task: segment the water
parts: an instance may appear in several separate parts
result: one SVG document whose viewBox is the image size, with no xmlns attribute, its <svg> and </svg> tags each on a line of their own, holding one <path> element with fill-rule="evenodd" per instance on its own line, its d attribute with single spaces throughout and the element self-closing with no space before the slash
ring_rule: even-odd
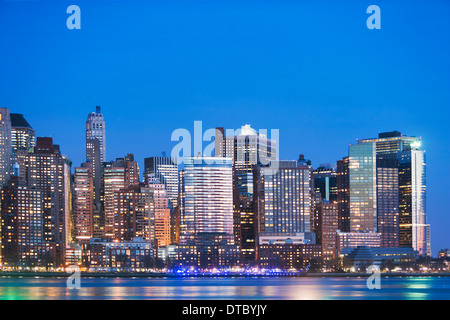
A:
<svg viewBox="0 0 450 320">
<path fill-rule="evenodd" d="M 67 278 L 0 278 L 0 299 L 65 299 L 81 300 L 86 299 L 174 299 L 178 300 L 189 299 L 274 299 L 293 300 L 316 299 L 345 299 L 349 300 L 362 299 L 387 299 L 391 300 L 408 299 L 450 299 L 450 277 L 436 277 L 381 278 L 381 290 L 369 290 L 366 285 L 367 278 L 360 278 L 183 278 L 179 279 L 169 278 L 81 278 L 81 289 L 67 289 L 66 284 Z"/>
</svg>

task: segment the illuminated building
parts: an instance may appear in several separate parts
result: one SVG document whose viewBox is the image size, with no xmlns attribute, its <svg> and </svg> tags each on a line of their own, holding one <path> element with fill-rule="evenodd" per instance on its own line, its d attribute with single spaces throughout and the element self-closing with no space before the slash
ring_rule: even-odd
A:
<svg viewBox="0 0 450 320">
<path fill-rule="evenodd" d="M 333 202 L 337 202 L 337 175 L 336 171 L 328 165 L 322 165 L 314 170 L 313 173 L 314 193 L 320 193 L 324 201 Z"/>
<path fill-rule="evenodd" d="M 412 248 L 376 248 L 364 246 L 359 246 L 355 248 L 347 248 L 342 251 L 341 257 L 344 269 L 353 268 L 355 271 L 359 269 L 363 271 L 366 268 L 372 265 L 381 266 L 388 261 L 392 264 L 410 264 L 417 260 L 418 256 L 418 252 L 413 250 Z"/>
<path fill-rule="evenodd" d="M 155 221 L 153 195 L 150 188 L 136 185 L 134 185 L 121 189 L 116 193 L 117 209 L 115 216 L 115 239 L 121 242 L 131 241 L 134 238 L 141 238 L 145 241 L 154 244 L 155 234 Z"/>
<path fill-rule="evenodd" d="M 8 181 L 11 173 L 12 142 L 11 139 L 11 122 L 9 109 L 5 108 L 0 108 L 0 188 Z"/>
<path fill-rule="evenodd" d="M 422 141 L 420 137 L 410 137 L 403 135 L 398 131 L 388 132 L 380 133 L 378 138 L 358 140 L 358 143 L 375 143 L 377 155 L 396 155 L 398 160 L 399 206 L 399 243 L 401 247 L 412 247 L 416 250 L 423 256 L 431 256 L 430 233 L 430 226 L 427 222 L 426 205 L 426 162 L 425 151 L 421 150 Z"/>
<path fill-rule="evenodd" d="M 105 122 L 100 106 L 96 106 L 96 112 L 89 113 L 86 123 L 86 148 L 89 140 L 98 139 L 100 144 L 100 162 L 102 163 L 106 161 L 106 141 Z M 86 149 L 86 151 L 87 157 L 91 154 Z M 92 159 L 88 158 L 86 159 L 89 161 Z"/>
<path fill-rule="evenodd" d="M 341 253 L 344 248 L 355 248 L 359 246 L 364 246 L 378 248 L 381 244 L 381 234 L 374 232 L 342 232 L 338 230 L 337 233 L 337 238 L 336 242 L 337 246 L 337 253 Z"/>
<path fill-rule="evenodd" d="M 93 233 L 94 225 L 93 221 L 94 203 L 94 196 L 92 163 L 86 162 L 81 165 L 81 167 L 75 168 L 73 186 L 74 203 L 73 212 L 73 218 L 74 242 L 81 244 L 88 241 L 93 237 Z"/>
<path fill-rule="evenodd" d="M 166 246 L 171 244 L 171 221 L 170 210 L 167 195 L 166 189 L 164 184 L 160 183 L 159 179 L 149 176 L 147 181 L 148 187 L 153 193 L 154 209 L 154 220 L 155 238 L 157 242 L 158 247 Z"/>
<path fill-rule="evenodd" d="M 211 243 L 207 245 L 178 245 L 175 250 L 175 254 L 171 268 L 181 267 L 186 268 L 192 267 L 204 269 L 221 268 L 231 268 L 239 265 L 239 249 L 237 245 L 221 244 L 215 244 Z"/>
<path fill-rule="evenodd" d="M 398 163 L 396 155 L 389 154 L 377 155 L 377 230 L 381 235 L 381 247 L 399 247 L 399 200 L 398 167 Z"/>
<path fill-rule="evenodd" d="M 376 179 L 376 149 L 374 143 L 359 143 L 349 146 L 349 182 L 350 190 L 349 194 L 350 206 L 350 232 L 377 232 Z"/>
<path fill-rule="evenodd" d="M 12 165 L 16 162 L 15 156 L 16 157 L 17 150 L 27 150 L 27 151 L 35 146 L 35 131 L 25 119 L 22 114 L 10 113 L 11 123 L 11 135 L 12 157 Z"/>
<path fill-rule="evenodd" d="M 349 165 L 349 157 L 345 157 L 341 160 L 337 160 L 337 175 L 336 179 L 337 185 L 337 200 L 338 204 L 339 224 L 339 229 L 344 232 L 350 232 L 350 196 Z"/>
<path fill-rule="evenodd" d="M 43 201 L 42 192 L 35 188 L 28 187 L 23 179 L 16 176 L 12 176 L 8 183 L 4 185 L 1 191 L 1 253 L 3 266 L 12 266 L 16 267 L 23 266 L 33 266 L 42 265 L 42 258 L 39 254 L 38 248 L 43 242 Z"/>
<path fill-rule="evenodd" d="M 324 260 L 330 260 L 336 258 L 336 233 L 339 227 L 338 222 L 339 222 L 338 207 L 337 203 L 324 202 L 316 206 L 318 221 L 316 230 L 317 242 L 322 245 L 322 255 Z"/>
<path fill-rule="evenodd" d="M 399 169 L 399 199 L 400 221 L 399 231 L 401 247 L 411 247 L 418 251 L 420 256 L 431 256 L 430 239 L 430 226 L 427 222 L 426 207 L 426 170 L 425 153 L 421 150 L 411 150 L 398 153 Z"/>
<path fill-rule="evenodd" d="M 101 167 L 100 141 L 99 139 L 86 139 L 86 161 L 92 164 L 93 187 L 94 189 L 94 205 L 100 206 L 101 192 L 101 178 L 102 174 Z"/>
<path fill-rule="evenodd" d="M 61 259 L 59 263 L 63 263 L 64 251 L 65 247 L 70 241 L 70 227 L 71 205 L 70 160 L 61 154 L 59 146 L 53 144 L 52 138 L 44 137 L 38 137 L 35 147 L 28 152 L 19 152 L 16 158 L 20 168 L 20 175 L 24 177 L 29 187 L 35 188 L 42 191 L 43 209 L 43 238 L 45 242 L 51 242 L 55 244 L 58 255 Z"/>
<path fill-rule="evenodd" d="M 225 129 L 220 127 L 216 128 L 215 141 L 215 157 L 228 157 L 233 159 L 233 191 L 234 215 L 233 219 L 235 238 L 235 243 L 241 245 L 241 255 L 244 262 L 249 263 L 255 261 L 256 244 L 257 240 L 257 226 L 254 199 L 254 185 L 255 175 L 259 167 L 264 165 L 268 165 L 270 160 L 277 160 L 277 154 L 276 141 L 268 138 L 263 132 L 259 132 L 250 127 L 250 125 L 245 125 L 231 135 L 225 136 Z"/>
<path fill-rule="evenodd" d="M 311 181 L 312 169 L 310 165 L 304 164 L 299 164 L 295 161 L 277 161 L 270 161 L 270 166 L 260 168 L 256 183 L 258 200 L 257 204 L 258 234 L 261 242 L 264 237 L 274 235 L 272 234 L 282 235 L 286 238 L 294 236 L 298 234 L 311 232 L 312 199 L 311 198 Z"/>
<path fill-rule="evenodd" d="M 83 245 L 82 265 L 91 271 L 103 271 L 142 272 L 154 267 L 155 263 L 155 252 L 151 244 L 145 241 L 141 238 L 135 238 L 130 241 L 121 242 L 117 242 L 109 240 L 104 240 L 97 238 L 92 238 L 89 243 Z"/>
<path fill-rule="evenodd" d="M 139 171 L 133 155 L 129 154 L 124 158 L 117 158 L 116 161 L 106 162 L 103 164 L 104 212 L 104 238 L 114 239 L 115 235 L 115 222 L 117 218 L 118 203 L 117 198 L 117 193 L 126 187 L 139 184 Z"/>
<path fill-rule="evenodd" d="M 178 190 L 179 186 L 178 183 L 179 179 L 178 174 L 178 166 L 176 158 L 166 157 L 150 157 L 144 159 L 144 181 L 147 181 L 148 177 L 151 176 L 158 178 L 160 182 L 164 184 L 166 189 L 167 195 L 171 208 L 175 208 L 177 204 L 178 200 Z"/>
<path fill-rule="evenodd" d="M 199 244 L 220 242 L 221 243 L 234 244 L 233 223 L 233 197 L 232 174 L 232 158 L 206 157 L 193 157 L 184 159 L 184 173 L 182 182 L 181 207 L 180 244 L 198 243 Z"/>
<path fill-rule="evenodd" d="M 260 245 L 258 249 L 258 262 L 260 268 L 269 269 L 280 269 L 285 270 L 306 268 L 315 262 L 319 263 L 322 258 L 322 248 L 320 245 L 312 244 L 271 244 L 269 245 Z"/>
</svg>

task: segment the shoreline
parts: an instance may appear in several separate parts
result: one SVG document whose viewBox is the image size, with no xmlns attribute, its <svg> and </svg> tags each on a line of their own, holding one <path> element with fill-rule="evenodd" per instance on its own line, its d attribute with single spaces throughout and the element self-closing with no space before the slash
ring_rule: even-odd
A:
<svg viewBox="0 0 450 320">
<path fill-rule="evenodd" d="M 177 279 L 188 278 L 278 278 L 334 278 L 348 278 L 369 277 L 372 273 L 307 273 L 295 274 L 291 273 L 269 274 L 192 274 L 184 275 L 161 273 L 134 273 L 120 272 L 116 273 L 112 272 L 104 273 L 93 273 L 81 272 L 81 277 L 84 278 L 157 278 Z M 0 272 L 0 278 L 6 277 L 13 278 L 28 278 L 32 277 L 39 278 L 66 278 L 72 274 L 70 273 L 56 272 Z M 450 277 L 450 272 L 443 272 L 441 273 L 381 273 L 381 277 L 385 278 L 394 277 Z"/>
</svg>

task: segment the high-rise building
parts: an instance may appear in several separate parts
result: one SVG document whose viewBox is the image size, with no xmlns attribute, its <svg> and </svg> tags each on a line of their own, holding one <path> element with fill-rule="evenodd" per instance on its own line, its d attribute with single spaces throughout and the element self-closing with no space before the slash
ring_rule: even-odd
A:
<svg viewBox="0 0 450 320">
<path fill-rule="evenodd" d="M 101 200 L 101 182 L 102 170 L 101 153 L 100 140 L 96 138 L 92 139 L 86 139 L 86 161 L 91 163 L 92 165 L 93 186 L 94 190 L 94 205 L 99 208 Z"/>
<path fill-rule="evenodd" d="M 111 161 L 103 164 L 103 177 L 104 199 L 104 237 L 106 238 L 113 239 L 115 235 L 114 232 L 114 226 L 116 207 L 117 192 L 125 188 L 125 169 L 123 163 Z"/>
<path fill-rule="evenodd" d="M 238 191 L 242 194 L 253 194 L 253 174 L 254 166 L 268 165 L 271 160 L 277 160 L 277 150 L 276 141 L 269 138 L 264 134 L 255 130 L 248 125 L 241 126 L 239 134 L 230 136 L 222 137 L 224 145 L 218 150 L 216 150 L 216 156 L 229 157 L 233 159 L 233 167 L 236 173 L 236 179 L 235 183 Z M 216 133 L 222 133 L 221 128 L 217 128 Z M 220 135 L 218 141 L 221 140 Z"/>
<path fill-rule="evenodd" d="M 399 228 L 400 244 L 401 247 L 411 247 L 418 251 L 420 256 L 431 256 L 430 235 L 430 226 L 427 222 L 426 207 L 426 163 L 425 152 L 421 150 L 411 150 L 398 153 L 399 171 L 399 200 L 400 224 Z"/>
<path fill-rule="evenodd" d="M 322 256 L 324 260 L 330 260 L 336 258 L 336 250 L 337 246 L 336 241 L 336 234 L 338 230 L 338 207 L 337 203 L 324 202 L 316 206 L 318 220 L 317 229 L 316 227 L 317 243 L 322 244 Z"/>
<path fill-rule="evenodd" d="M 153 192 L 147 187 L 136 185 L 131 185 L 116 192 L 117 212 L 115 216 L 115 239 L 121 242 L 131 241 L 135 238 L 141 238 L 147 242 L 155 243 L 155 216 L 154 209 Z"/>
<path fill-rule="evenodd" d="M 277 160 L 277 150 L 276 141 L 268 138 L 264 133 L 255 130 L 248 125 L 244 125 L 233 135 L 225 136 L 225 131 L 223 127 L 216 128 L 215 143 L 215 157 L 228 157 L 233 159 L 233 182 L 234 216 L 233 221 L 234 225 L 235 241 L 241 248 L 241 257 L 243 262 L 247 264 L 250 263 L 256 259 L 257 225 L 254 201 L 254 191 L 255 175 L 259 167 L 269 164 L 269 160 Z"/>
<path fill-rule="evenodd" d="M 115 232 L 118 210 L 118 192 L 130 186 L 134 186 L 139 185 L 139 171 L 137 163 L 134 159 L 133 154 L 129 154 L 124 158 L 117 158 L 116 161 L 106 162 L 103 165 L 103 182 L 104 206 L 103 204 L 104 212 L 104 237 L 112 240 L 115 236 Z"/>
<path fill-rule="evenodd" d="M 313 173 L 314 193 L 320 193 L 323 200 L 331 202 L 337 202 L 337 174 L 335 169 L 329 165 L 322 165 L 314 170 Z"/>
<path fill-rule="evenodd" d="M 271 161 L 270 166 L 260 168 L 256 183 L 257 199 L 256 207 L 257 211 L 258 229 L 259 244 L 263 243 L 265 237 L 277 236 L 286 239 L 293 239 L 294 236 L 301 234 L 309 234 L 311 231 L 311 221 L 312 209 L 311 190 L 312 166 L 305 164 L 299 164 L 295 161 L 277 161 Z M 310 237 L 306 235 L 305 239 Z"/>
<path fill-rule="evenodd" d="M 73 186 L 73 200 L 74 204 L 73 211 L 73 238 L 75 242 L 79 244 L 88 243 L 94 236 L 94 217 L 93 219 L 94 211 L 94 195 L 92 163 L 86 162 L 81 165 L 81 167 L 75 168 Z"/>
<path fill-rule="evenodd" d="M 381 247 L 399 247 L 399 200 L 398 167 L 398 161 L 395 154 L 381 154 L 377 156 L 377 230 L 381 235 Z"/>
<path fill-rule="evenodd" d="M 87 144 L 88 140 L 94 139 L 98 139 L 100 144 L 100 159 L 101 163 L 106 162 L 106 141 L 105 122 L 100 106 L 96 106 L 96 111 L 89 114 L 87 119 L 86 126 L 86 148 L 87 160 L 90 160 L 89 156 L 90 152 L 88 151 Z"/>
<path fill-rule="evenodd" d="M 159 181 L 165 185 L 167 196 L 169 200 L 169 204 L 171 208 L 175 208 L 177 206 L 178 198 L 178 190 L 179 186 L 178 184 L 179 178 L 177 160 L 176 158 L 167 157 L 161 156 L 163 157 L 150 157 L 144 159 L 144 181 L 147 181 L 149 176 L 156 177 Z"/>
<path fill-rule="evenodd" d="M 350 230 L 353 232 L 376 232 L 377 230 L 376 177 L 376 149 L 374 143 L 360 143 L 349 146 L 349 182 L 350 190 L 349 194 L 350 206 Z"/>
<path fill-rule="evenodd" d="M 182 183 L 180 221 L 180 244 L 198 244 L 200 245 L 213 243 L 234 244 L 233 221 L 233 197 L 232 174 L 232 158 L 204 157 L 192 157 L 184 159 L 184 173 Z"/>
<path fill-rule="evenodd" d="M 155 238 L 157 242 L 158 247 L 162 247 L 167 246 L 171 244 L 171 220 L 170 211 L 166 189 L 164 184 L 160 183 L 159 179 L 150 176 L 147 181 L 148 187 L 153 193 L 154 209 L 154 220 Z"/>
<path fill-rule="evenodd" d="M 17 176 L 12 176 L 8 183 L 4 185 L 1 191 L 1 253 L 3 265 L 16 267 L 27 266 L 35 266 L 40 264 L 39 246 L 43 244 L 43 199 L 41 191 L 32 187 L 28 187 L 23 179 Z"/>
<path fill-rule="evenodd" d="M 65 247 L 70 241 L 70 221 L 71 211 L 70 169 L 71 163 L 69 159 L 61 154 L 59 145 L 53 145 L 53 138 L 43 137 L 38 137 L 35 147 L 28 152 L 20 152 L 17 156 L 17 161 L 20 168 L 21 176 L 25 178 L 29 187 L 35 188 L 42 191 L 43 207 L 43 217 L 44 241 L 56 243 L 55 244 L 59 259 L 58 264 L 63 263 L 64 251 Z"/>
<path fill-rule="evenodd" d="M 26 120 L 22 114 L 10 113 L 11 123 L 11 141 L 13 153 L 13 158 L 18 150 L 28 150 L 35 146 L 35 130 L 31 126 Z M 13 160 L 14 165 L 15 160 Z"/>
<path fill-rule="evenodd" d="M 337 185 L 337 197 L 339 220 L 339 229 L 343 232 L 350 232 L 350 192 L 349 169 L 349 157 L 345 157 L 342 159 L 337 161 L 337 175 L 336 179 Z"/>
<path fill-rule="evenodd" d="M 11 121 L 9 109 L 5 108 L 0 108 L 0 188 L 5 184 L 6 184 L 9 179 L 11 172 L 12 143 L 11 134 Z"/>
<path fill-rule="evenodd" d="M 425 151 L 421 150 L 422 141 L 420 137 L 411 137 L 403 135 L 399 131 L 388 132 L 380 133 L 377 138 L 359 140 L 358 143 L 375 143 L 377 155 L 396 155 L 398 160 L 399 188 L 399 243 L 401 247 L 411 247 L 418 251 L 421 256 L 431 256 L 430 231 L 430 226 L 427 222 L 426 205 L 426 162 Z"/>
</svg>

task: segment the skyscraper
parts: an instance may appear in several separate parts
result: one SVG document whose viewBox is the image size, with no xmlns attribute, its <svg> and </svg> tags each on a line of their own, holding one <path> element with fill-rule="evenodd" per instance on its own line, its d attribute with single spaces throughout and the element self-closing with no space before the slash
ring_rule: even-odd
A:
<svg viewBox="0 0 450 320">
<path fill-rule="evenodd" d="M 256 207 L 254 203 L 254 191 L 255 175 L 259 167 L 269 164 L 269 160 L 277 160 L 277 150 L 276 141 L 268 138 L 264 133 L 255 130 L 248 125 L 244 125 L 233 135 L 225 136 L 225 132 L 224 128 L 218 127 L 215 133 L 215 157 L 228 157 L 233 159 L 233 179 L 234 219 L 235 242 L 241 246 L 241 257 L 244 262 L 251 262 L 255 260 L 257 237 L 257 219 L 255 211 Z"/>
<path fill-rule="evenodd" d="M 350 190 L 349 194 L 350 206 L 350 230 L 353 232 L 375 232 L 377 231 L 376 176 L 376 148 L 374 143 L 360 143 L 349 146 L 349 182 Z"/>
<path fill-rule="evenodd" d="M 399 247 L 399 204 L 398 161 L 395 154 L 383 154 L 377 156 L 377 229 L 381 236 L 381 247 Z"/>
<path fill-rule="evenodd" d="M 171 221 L 170 210 L 167 195 L 166 189 L 164 184 L 160 183 L 159 179 L 150 176 L 147 181 L 148 188 L 152 191 L 153 195 L 154 207 L 154 220 L 155 238 L 157 241 L 157 245 L 160 247 L 166 246 L 171 244 Z"/>
<path fill-rule="evenodd" d="M 35 130 L 31 126 L 26 120 L 22 114 L 10 113 L 11 121 L 11 141 L 13 153 L 13 156 L 15 156 L 17 150 L 28 150 L 35 146 Z"/>
<path fill-rule="evenodd" d="M 11 138 L 11 121 L 9 109 L 5 108 L 0 108 L 0 188 L 5 184 L 6 184 L 9 179 L 11 171 L 12 143 Z"/>
<path fill-rule="evenodd" d="M 106 162 L 103 165 L 103 177 L 104 199 L 104 237 L 111 239 L 115 237 L 118 209 L 118 192 L 130 186 L 134 186 L 139 185 L 139 171 L 137 163 L 134 160 L 134 154 L 129 154 L 124 158 L 117 158 L 116 161 Z"/>
<path fill-rule="evenodd" d="M 177 206 L 178 198 L 178 180 L 179 182 L 177 159 L 169 157 L 150 157 L 144 159 L 144 181 L 147 181 L 149 176 L 156 177 L 159 181 L 165 185 L 167 196 L 169 200 L 169 204 L 171 208 L 175 208 Z"/>
<path fill-rule="evenodd" d="M 73 237 L 75 242 L 79 244 L 88 243 L 93 236 L 94 224 L 93 218 L 94 208 L 94 197 L 93 176 L 92 163 L 88 162 L 81 164 L 81 167 L 75 168 L 73 187 L 73 200 L 74 204 L 73 211 Z"/>
<path fill-rule="evenodd" d="M 181 225 L 180 244 L 194 244 L 217 243 L 234 244 L 233 223 L 233 198 L 232 175 L 232 158 L 205 157 L 196 157 L 184 159 L 184 172 L 182 184 L 181 203 Z"/>
<path fill-rule="evenodd" d="M 377 155 L 396 155 L 398 160 L 399 204 L 399 243 L 401 247 L 412 247 L 416 250 L 423 256 L 431 256 L 430 231 L 430 226 L 427 222 L 426 205 L 426 162 L 425 151 L 421 150 L 422 142 L 420 137 L 411 137 L 403 135 L 397 131 L 389 132 L 379 133 L 378 138 L 364 139 L 358 141 L 358 143 L 375 143 Z"/>
<path fill-rule="evenodd" d="M 15 175 L 1 190 L 1 250 L 2 262 L 4 266 L 34 266 L 39 264 L 39 245 L 42 245 L 43 239 L 43 201 L 42 192 L 36 188 L 28 187 L 23 179 Z"/>
<path fill-rule="evenodd" d="M 320 193 L 323 200 L 331 202 L 337 202 L 337 174 L 335 169 L 329 165 L 322 165 L 313 171 L 314 192 Z"/>
<path fill-rule="evenodd" d="M 337 185 L 337 201 L 338 205 L 339 225 L 339 229 L 343 232 L 350 232 L 350 199 L 349 164 L 349 158 L 345 157 L 342 159 L 337 161 L 337 175 L 336 179 Z"/>
<path fill-rule="evenodd" d="M 121 242 L 131 241 L 136 237 L 141 238 L 147 242 L 155 243 L 155 218 L 154 211 L 153 192 L 147 187 L 136 185 L 132 185 L 119 190 L 116 197 L 117 205 L 117 212 L 115 215 L 115 226 L 114 230 L 115 234 L 115 239 Z"/>
<path fill-rule="evenodd" d="M 86 139 L 86 161 L 91 163 L 92 165 L 93 186 L 94 190 L 94 205 L 97 209 L 100 207 L 101 195 L 101 179 L 102 173 L 101 150 L 100 141 L 97 137 L 92 139 Z"/>
<path fill-rule="evenodd" d="M 91 153 L 87 149 L 87 144 L 88 140 L 93 139 L 98 139 L 100 146 L 100 159 L 101 163 L 106 162 L 106 142 L 105 125 L 105 121 L 102 113 L 101 112 L 100 106 L 96 106 L 96 111 L 89 114 L 87 119 L 86 126 L 86 152 L 88 162 L 91 159 L 88 157 Z"/>
<path fill-rule="evenodd" d="M 71 214 L 70 181 L 70 160 L 61 154 L 59 145 L 53 145 L 53 138 L 43 137 L 38 137 L 35 147 L 28 152 L 23 152 L 18 154 L 17 161 L 21 169 L 21 175 L 26 179 L 28 186 L 38 189 L 42 191 L 43 207 L 43 236 L 45 242 L 54 242 L 62 262 L 65 247 L 70 241 L 69 218 Z"/>
<path fill-rule="evenodd" d="M 311 189 L 312 169 L 310 165 L 303 164 L 299 164 L 295 161 L 280 161 L 276 160 L 271 162 L 269 167 L 264 167 L 260 168 L 256 183 L 257 189 L 257 211 L 259 242 L 261 244 L 264 238 L 276 237 L 286 239 L 311 239 L 311 218 L 312 212 Z"/>
</svg>

